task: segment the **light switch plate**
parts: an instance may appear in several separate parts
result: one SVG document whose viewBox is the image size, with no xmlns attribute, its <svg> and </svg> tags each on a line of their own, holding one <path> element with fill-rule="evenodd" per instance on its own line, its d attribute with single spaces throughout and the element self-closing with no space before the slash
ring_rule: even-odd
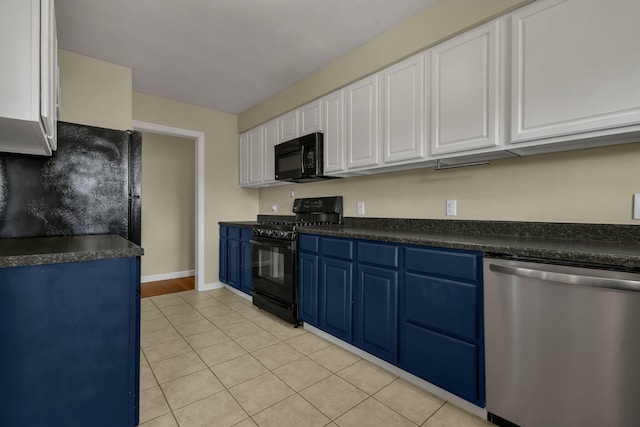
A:
<svg viewBox="0 0 640 427">
<path fill-rule="evenodd" d="M 632 218 L 638 220 L 640 220 L 640 193 L 636 193 L 633 197 L 633 207 Z"/>
<path fill-rule="evenodd" d="M 363 201 L 358 201 L 357 204 L 357 214 L 360 215 L 364 215 L 365 213 L 365 202 Z"/>
</svg>

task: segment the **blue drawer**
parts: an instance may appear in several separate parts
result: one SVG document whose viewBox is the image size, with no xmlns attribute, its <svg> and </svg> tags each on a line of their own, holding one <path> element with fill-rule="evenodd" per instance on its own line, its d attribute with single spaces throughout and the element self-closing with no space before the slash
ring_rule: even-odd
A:
<svg viewBox="0 0 640 427">
<path fill-rule="evenodd" d="M 354 246 L 354 242 L 350 240 L 329 238 L 322 238 L 322 255 L 335 258 L 341 258 L 351 260 L 353 260 Z"/>
<path fill-rule="evenodd" d="M 406 323 L 402 328 L 401 346 L 400 351 L 402 368 L 438 386 L 480 406 L 484 406 L 484 385 L 479 380 L 478 369 L 478 350 L 475 345 L 469 344 L 441 334 Z"/>
<path fill-rule="evenodd" d="M 478 338 L 477 321 L 477 286 L 470 284 L 439 278 L 411 273 L 405 273 L 405 282 L 404 303 L 406 320 L 411 323 L 443 332 L 467 341 L 476 342 Z"/>
<path fill-rule="evenodd" d="M 395 268 L 399 268 L 399 247 L 395 245 L 391 245 L 371 242 L 358 242 L 358 261 L 373 264 L 377 266 L 383 266 Z"/>
<path fill-rule="evenodd" d="M 304 251 L 316 253 L 319 252 L 319 237 L 311 235 L 300 235 L 298 243 L 299 245 L 299 250 Z"/>
<path fill-rule="evenodd" d="M 407 270 L 467 281 L 479 283 L 481 279 L 481 258 L 478 254 L 438 249 L 431 249 L 412 247 L 405 248 L 405 266 Z"/>
<path fill-rule="evenodd" d="M 228 231 L 228 227 L 224 226 L 220 226 L 220 237 L 222 238 L 226 238 L 227 236 Z"/>
</svg>

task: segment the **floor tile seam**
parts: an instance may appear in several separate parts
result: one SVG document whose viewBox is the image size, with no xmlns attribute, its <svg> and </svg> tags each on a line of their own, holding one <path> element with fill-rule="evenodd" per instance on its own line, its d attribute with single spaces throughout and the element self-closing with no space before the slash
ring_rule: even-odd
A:
<svg viewBox="0 0 640 427">
<path fill-rule="evenodd" d="M 183 338 L 187 344 L 191 349 L 193 352 L 203 364 L 207 369 L 209 369 L 216 379 L 222 384 L 222 382 L 218 376 L 213 372 L 212 368 L 201 356 L 186 338 L 179 332 L 181 331 L 177 331 Z M 190 373 L 174 379 L 166 382 L 168 382 L 181 378 L 185 377 L 193 373 Z M 152 372 L 153 370 L 153 366 L 152 368 L 151 363 L 149 363 L 149 367 L 150 365 Z M 185 353 L 174 357 L 179 357 L 185 354 L 187 353 Z M 160 385 L 160 382 L 158 382 L 156 377 L 157 384 Z M 147 361 L 148 363 L 148 359 L 147 357 Z M 164 360 L 168 360 L 170 359 L 166 359 Z M 145 357 L 146 359 L 146 354 Z M 155 372 L 154 375 L 155 377 Z"/>
<path fill-rule="evenodd" d="M 205 368 L 198 371 L 193 372 L 184 376 L 168 381 L 162 384 L 158 384 L 162 391 L 168 406 L 173 414 L 177 410 L 187 407 L 192 404 L 205 399 L 214 395 L 226 389 L 222 383 L 209 368 Z M 164 392 L 164 388 L 162 386 L 174 381 L 181 379 L 193 374 L 201 372 L 207 370 L 213 374 L 215 378 L 216 378 L 223 388 L 223 390 L 219 390 L 201 398 L 195 400 L 184 405 L 174 409 L 170 404 L 169 401 Z"/>
<path fill-rule="evenodd" d="M 435 414 L 439 412 L 439 411 L 449 402 L 445 400 L 430 416 L 420 425 L 423 426 L 424 426 L 431 418 L 435 416 Z"/>
<path fill-rule="evenodd" d="M 317 360 L 313 359 L 312 360 L 322 366 L 326 369 L 330 371 L 334 374 L 335 374 L 352 366 L 364 359 L 356 355 L 359 359 L 354 361 L 351 363 L 340 369 L 336 371 L 334 371 L 323 365 L 319 362 Z M 307 356 L 311 358 L 311 355 L 319 352 L 325 349 L 326 347 L 322 349 L 315 352 Z M 354 353 L 350 353 L 354 355 L 356 354 Z"/>
<path fill-rule="evenodd" d="M 416 427 L 420 427 L 420 426 L 409 419 L 392 408 L 388 407 L 387 405 L 382 402 L 381 402 L 372 395 L 369 396 L 369 397 L 360 402 L 340 416 L 340 417 L 353 410 L 357 407 L 363 405 L 367 400 L 372 399 L 383 405 L 385 407 L 393 412 L 394 412 L 410 423 L 411 425 Z"/>
<path fill-rule="evenodd" d="M 324 412 L 302 394 L 302 392 L 308 389 L 313 386 L 310 386 L 306 388 L 297 392 L 298 395 L 312 406 L 321 413 L 327 417 L 331 421 L 327 424 L 330 424 L 336 420 L 340 417 L 348 412 L 372 396 L 367 393 L 367 398 L 365 398 L 360 402 L 348 409 L 333 418 L 328 414 Z M 327 377 L 322 380 L 324 380 L 331 377 Z"/>
<path fill-rule="evenodd" d="M 247 416 L 249 418 L 251 417 L 250 416 L 244 408 L 235 398 L 229 391 L 226 387 L 224 389 L 212 394 L 202 398 L 196 400 L 180 408 L 176 409 L 176 411 L 183 409 L 189 406 L 193 405 L 206 399 L 216 395 L 223 392 L 227 392 L 238 405 L 241 409 Z M 173 410 L 172 409 L 172 414 L 173 414 L 179 427 L 181 425 L 180 424 L 177 419 Z M 239 422 L 241 422 L 247 419 L 246 418 L 241 421 Z M 223 386 L 224 388 L 224 383 Z M 189 426 L 184 426 L 187 427 Z"/>
<path fill-rule="evenodd" d="M 250 413 L 248 417 L 252 417 L 255 416 L 264 411 L 265 411 L 278 404 L 298 393 L 296 391 L 283 381 L 281 380 L 292 392 L 292 393 L 288 395 L 276 402 L 261 410 L 255 414 L 251 415 Z M 233 396 L 233 394 L 229 389 L 229 393 Z M 241 384 L 237 384 L 231 388 L 235 387 Z M 242 406 L 239 401 L 238 403 L 242 408 Z M 243 408 L 248 413 L 247 409 Z M 258 377 L 254 377 L 253 379 L 257 378 Z M 260 374 L 263 375 L 265 374 Z"/>
<path fill-rule="evenodd" d="M 150 345 L 152 346 L 147 345 L 146 344 L 143 348 L 142 343 L 140 347 L 142 349 L 145 347 L 146 347 L 146 351 L 149 351 L 151 346 L 152 347 L 168 344 L 169 344 L 173 342 L 176 342 L 180 340 L 184 341 L 188 344 L 189 344 L 184 337 L 181 336 L 181 337 L 174 338 L 168 341 L 162 343 L 156 344 Z M 185 353 L 180 353 L 183 354 Z"/>
<path fill-rule="evenodd" d="M 406 416 L 397 410 L 391 407 L 387 404 L 376 397 L 376 393 L 370 396 L 372 398 L 387 408 L 396 413 L 416 426 L 420 426 L 425 423 L 428 418 L 423 421 L 419 424 L 410 419 Z"/>
</svg>

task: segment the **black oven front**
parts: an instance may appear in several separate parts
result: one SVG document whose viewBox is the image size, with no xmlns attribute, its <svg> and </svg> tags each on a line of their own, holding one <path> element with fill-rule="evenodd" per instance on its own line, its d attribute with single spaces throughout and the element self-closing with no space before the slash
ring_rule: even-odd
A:
<svg viewBox="0 0 640 427">
<path fill-rule="evenodd" d="M 297 256 L 296 241 L 265 237 L 258 237 L 254 236 L 251 241 L 252 245 L 252 266 L 253 304 L 297 326 L 298 322 L 297 303 L 298 298 L 297 291 L 297 273 L 296 260 Z"/>
</svg>

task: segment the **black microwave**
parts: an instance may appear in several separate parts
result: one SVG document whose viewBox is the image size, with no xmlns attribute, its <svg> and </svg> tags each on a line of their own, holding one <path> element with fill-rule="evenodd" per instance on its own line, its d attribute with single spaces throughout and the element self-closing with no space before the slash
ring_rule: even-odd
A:
<svg viewBox="0 0 640 427">
<path fill-rule="evenodd" d="M 278 180 L 296 182 L 307 182 L 330 178 L 323 175 L 323 166 L 324 162 L 323 149 L 323 134 L 319 132 L 305 135 L 292 140 L 281 143 L 275 146 L 275 179 Z"/>
</svg>

